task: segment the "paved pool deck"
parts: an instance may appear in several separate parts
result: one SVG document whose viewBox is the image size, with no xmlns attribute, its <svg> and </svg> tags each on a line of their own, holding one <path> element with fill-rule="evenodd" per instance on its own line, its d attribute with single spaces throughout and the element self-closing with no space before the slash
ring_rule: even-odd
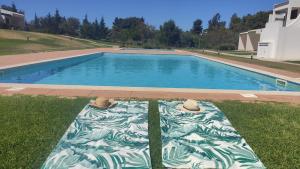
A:
<svg viewBox="0 0 300 169">
<path fill-rule="evenodd" d="M 229 100 L 252 101 L 263 101 L 286 102 L 296 104 L 300 104 L 300 92 L 255 91 L 227 90 L 188 89 L 176 89 L 154 88 L 119 87 L 89 86 L 78 86 L 56 85 L 23 84 L 12 84 L 0 83 L 0 95 L 7 95 L 21 94 L 30 95 L 44 95 L 70 97 L 95 97 L 100 96 L 118 98 L 138 98 L 155 99 L 160 98 L 164 99 L 187 98 L 192 98 L 196 99 L 218 101 Z M 99 48 L 95 49 L 61 51 L 25 54 L 4 56 L 0 56 L 0 70 L 13 67 L 30 64 L 73 57 L 100 52 L 125 53 L 161 54 L 181 54 L 192 55 L 208 59 L 214 61 L 261 73 L 298 83 L 300 83 L 300 73 L 291 72 L 283 70 L 275 69 L 226 59 L 213 57 L 205 55 L 179 50 L 125 50 L 118 48 Z"/>
</svg>

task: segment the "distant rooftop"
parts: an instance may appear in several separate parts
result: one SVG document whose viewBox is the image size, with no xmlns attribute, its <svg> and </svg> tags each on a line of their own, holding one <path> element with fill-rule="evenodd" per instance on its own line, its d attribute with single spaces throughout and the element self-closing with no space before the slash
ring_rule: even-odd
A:
<svg viewBox="0 0 300 169">
<path fill-rule="evenodd" d="M 289 1 L 287 1 L 282 3 L 276 4 L 273 6 L 276 8 L 290 4 L 289 3 Z"/>
<path fill-rule="evenodd" d="M 0 9 L 0 15 L 1 13 L 4 14 L 12 15 L 13 14 L 20 15 L 24 16 L 25 15 L 19 12 L 13 12 L 9 10 L 1 8 Z"/>
</svg>

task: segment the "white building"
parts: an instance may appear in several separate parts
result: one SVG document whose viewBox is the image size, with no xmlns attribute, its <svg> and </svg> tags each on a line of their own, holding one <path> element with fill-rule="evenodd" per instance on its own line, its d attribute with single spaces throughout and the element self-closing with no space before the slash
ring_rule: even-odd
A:
<svg viewBox="0 0 300 169">
<path fill-rule="evenodd" d="M 257 29 L 255 30 L 251 30 L 247 32 L 240 33 L 239 40 L 238 50 L 249 51 L 257 51 L 259 40 L 260 42 L 260 35 L 262 31 L 262 29 Z"/>
<path fill-rule="evenodd" d="M 0 8 L 0 24 L 4 24 L 7 25 L 8 28 L 19 29 L 24 29 L 25 23 L 25 19 L 24 14 L 22 14 L 15 12 L 10 11 L 3 9 Z"/>
<path fill-rule="evenodd" d="M 274 9 L 272 14 L 270 14 L 268 23 L 266 24 L 265 28 L 261 30 L 260 38 L 257 49 L 257 58 L 260 59 L 273 60 L 284 61 L 289 60 L 291 61 L 300 60 L 300 46 L 299 42 L 300 38 L 300 19 L 299 15 L 300 11 L 300 0 L 288 0 L 290 1 L 279 4 L 274 5 Z M 242 40 L 240 40 L 239 45 L 241 50 L 247 50 L 247 48 L 242 48 L 243 44 Z M 240 39 L 243 39 L 244 34 L 240 34 Z M 248 46 L 247 42 L 244 46 Z M 252 48 L 255 50 L 255 47 Z"/>
</svg>

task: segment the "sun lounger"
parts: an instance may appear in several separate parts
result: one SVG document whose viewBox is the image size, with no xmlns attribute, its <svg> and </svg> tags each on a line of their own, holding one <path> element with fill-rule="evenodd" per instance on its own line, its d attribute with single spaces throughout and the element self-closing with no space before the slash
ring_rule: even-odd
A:
<svg viewBox="0 0 300 169">
<path fill-rule="evenodd" d="M 142 101 L 117 101 L 116 106 L 105 110 L 98 109 L 88 105 L 82 110 L 61 139 L 56 147 L 49 156 L 41 168 L 118 168 L 133 168 L 142 169 L 151 168 L 148 132 L 148 102 Z"/>
<path fill-rule="evenodd" d="M 202 111 L 197 113 L 188 112 L 178 109 L 179 105 L 184 103 L 181 101 L 159 101 L 160 121 L 162 137 L 162 158 L 164 166 L 170 168 L 265 168 L 261 161 L 258 158 L 250 147 L 233 127 L 229 121 L 221 111 L 211 103 L 207 102 L 198 102 L 199 106 Z"/>
</svg>

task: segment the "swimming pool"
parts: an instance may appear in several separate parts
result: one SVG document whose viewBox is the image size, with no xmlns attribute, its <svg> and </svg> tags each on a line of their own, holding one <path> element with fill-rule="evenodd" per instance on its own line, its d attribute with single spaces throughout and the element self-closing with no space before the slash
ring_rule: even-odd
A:
<svg viewBox="0 0 300 169">
<path fill-rule="evenodd" d="M 0 70 L 0 83 L 18 83 L 41 84 L 76 85 L 101 86 L 147 87 L 174 88 L 218 89 L 239 90 L 287 91 L 300 91 L 300 85 L 290 82 L 286 85 L 278 84 L 276 78 L 245 70 L 231 66 L 188 55 L 159 55 L 137 54 L 98 53 L 89 55 L 60 60 Z"/>
</svg>

